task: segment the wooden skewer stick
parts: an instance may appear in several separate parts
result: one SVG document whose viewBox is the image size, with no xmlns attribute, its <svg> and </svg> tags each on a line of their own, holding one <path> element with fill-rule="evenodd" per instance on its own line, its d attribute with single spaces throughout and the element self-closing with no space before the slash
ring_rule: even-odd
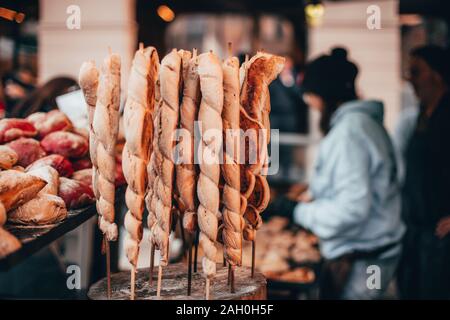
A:
<svg viewBox="0 0 450 320">
<path fill-rule="evenodd" d="M 183 257 L 185 257 L 187 247 L 187 243 L 183 226 L 183 219 L 181 215 L 182 214 L 177 215 L 179 216 L 180 234 L 181 232 L 182 243 Z"/>
<path fill-rule="evenodd" d="M 104 240 L 106 255 L 106 263 L 107 281 L 107 295 L 108 299 L 111 299 L 111 281 L 110 254 L 110 246 L 109 242 L 105 237 Z"/>
<path fill-rule="evenodd" d="M 225 255 L 225 249 L 224 247 L 223 261 L 223 267 L 226 267 L 227 263 Z"/>
<path fill-rule="evenodd" d="M 153 279 L 154 263 L 155 247 L 153 243 L 151 243 L 150 252 L 150 268 L 149 281 L 150 289 L 153 285 Z"/>
<path fill-rule="evenodd" d="M 231 273 L 232 267 L 230 263 L 228 266 L 228 274 L 227 281 L 227 285 L 230 285 L 231 277 Z"/>
<path fill-rule="evenodd" d="M 255 256 L 256 246 L 256 242 L 254 238 L 252 241 L 252 255 L 251 272 L 251 278 L 255 277 L 254 276 L 255 268 Z M 256 233 L 255 236 L 256 238 Z"/>
<path fill-rule="evenodd" d="M 187 295 L 190 296 L 191 294 L 192 276 L 192 248 L 193 250 L 192 242 L 190 246 L 189 245 L 188 256 L 188 278 Z"/>
<path fill-rule="evenodd" d="M 162 275 L 163 269 L 162 271 L 162 266 L 160 263 L 159 268 L 158 274 L 157 291 L 157 298 L 160 299 L 161 293 L 161 289 Z"/>
<path fill-rule="evenodd" d="M 205 291 L 205 299 L 208 300 L 210 299 L 210 279 L 208 278 L 206 278 Z"/>
<path fill-rule="evenodd" d="M 240 254 L 240 262 L 239 266 L 242 266 L 243 262 L 243 244 L 244 242 L 243 233 L 241 230 L 241 239 Z M 242 226 L 241 229 L 242 230 L 243 230 Z"/>
<path fill-rule="evenodd" d="M 130 300 L 135 300 L 135 290 L 136 272 L 136 266 L 132 265 L 131 272 L 131 289 Z"/>
<path fill-rule="evenodd" d="M 197 229 L 196 233 L 195 242 L 194 247 L 195 245 L 194 256 L 194 273 L 198 272 L 197 271 L 198 252 L 199 240 L 199 229 Z"/>
<path fill-rule="evenodd" d="M 234 272 L 235 270 L 234 266 L 229 269 L 230 271 L 230 291 L 231 293 L 235 293 L 235 276 Z"/>
</svg>

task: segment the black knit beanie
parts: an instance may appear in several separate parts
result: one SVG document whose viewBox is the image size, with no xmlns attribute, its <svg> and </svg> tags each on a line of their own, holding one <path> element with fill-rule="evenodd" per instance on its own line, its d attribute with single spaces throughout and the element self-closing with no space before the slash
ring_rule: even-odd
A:
<svg viewBox="0 0 450 320">
<path fill-rule="evenodd" d="M 417 57 L 425 61 L 429 66 L 432 69 L 439 74 L 440 74 L 443 79 L 447 85 L 450 85 L 450 54 L 448 49 L 434 45 L 428 45 L 413 49 L 411 52 L 411 56 Z"/>
<path fill-rule="evenodd" d="M 303 87 L 304 91 L 316 94 L 327 100 L 344 101 L 351 100 L 356 97 L 355 80 L 358 73 L 358 69 L 356 65 L 348 60 L 347 59 L 347 51 L 343 48 L 333 48 L 331 54 L 332 55 L 323 55 L 312 61 L 306 66 Z"/>
</svg>

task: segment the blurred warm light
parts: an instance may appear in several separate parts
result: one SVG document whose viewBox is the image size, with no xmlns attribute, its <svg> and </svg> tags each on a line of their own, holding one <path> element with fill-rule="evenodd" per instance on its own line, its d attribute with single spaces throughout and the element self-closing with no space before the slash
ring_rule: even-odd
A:
<svg viewBox="0 0 450 320">
<path fill-rule="evenodd" d="M 411 26 L 415 26 L 419 25 L 423 23 L 422 18 L 420 15 L 412 14 L 402 14 L 404 15 L 400 15 L 400 24 L 402 25 Z"/>
<path fill-rule="evenodd" d="M 321 21 L 324 14 L 325 9 L 323 5 L 324 4 L 318 3 L 315 4 L 311 3 L 305 6 L 305 12 L 306 18 L 309 24 L 313 26 L 320 24 Z"/>
<path fill-rule="evenodd" d="M 25 18 L 25 14 L 16 12 L 17 11 L 12 10 L 2 7 L 0 7 L 0 17 L 5 19 L 19 23 L 23 22 L 24 18 Z"/>
<path fill-rule="evenodd" d="M 175 16 L 175 15 L 174 11 L 167 6 L 166 5 L 162 5 L 157 8 L 157 13 L 160 18 L 166 22 L 170 22 L 174 20 Z"/>
</svg>

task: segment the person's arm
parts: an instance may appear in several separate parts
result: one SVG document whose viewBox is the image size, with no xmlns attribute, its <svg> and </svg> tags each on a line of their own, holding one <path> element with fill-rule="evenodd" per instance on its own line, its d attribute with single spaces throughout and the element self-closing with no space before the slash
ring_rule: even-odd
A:
<svg viewBox="0 0 450 320">
<path fill-rule="evenodd" d="M 315 233 L 319 237 L 323 239 L 329 239 L 350 231 L 355 226 L 363 222 L 368 217 L 371 199 L 369 175 L 370 160 L 367 148 L 367 142 L 360 139 L 354 134 L 346 134 L 335 147 L 336 149 L 335 154 L 330 154 L 329 161 L 335 161 L 334 168 L 333 187 L 335 194 L 328 198 L 318 198 L 309 203 L 299 203 L 294 210 L 294 221 Z"/>
</svg>

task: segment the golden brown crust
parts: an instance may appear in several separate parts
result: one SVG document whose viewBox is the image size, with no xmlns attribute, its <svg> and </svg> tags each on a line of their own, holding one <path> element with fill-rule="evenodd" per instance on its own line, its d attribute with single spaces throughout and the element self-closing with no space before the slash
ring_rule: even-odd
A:
<svg viewBox="0 0 450 320">
<path fill-rule="evenodd" d="M 244 216 L 247 222 L 244 232 L 244 238 L 251 241 L 254 237 L 254 230 L 258 228 L 261 224 L 260 214 L 267 206 L 270 196 L 270 190 L 265 177 L 263 175 L 267 168 L 268 157 L 267 146 L 270 139 L 270 123 L 269 119 L 270 107 L 270 98 L 268 86 L 276 77 L 281 71 L 284 64 L 284 58 L 261 52 L 259 52 L 240 68 L 244 78 L 240 96 L 242 105 L 241 116 L 241 128 L 245 130 L 252 129 L 254 134 L 247 138 L 245 142 L 245 163 L 244 167 L 247 173 L 241 175 L 241 183 L 245 186 L 241 188 L 241 192 L 247 197 L 247 208 Z"/>
<path fill-rule="evenodd" d="M 20 241 L 14 236 L 3 228 L 1 226 L 0 229 L 0 258 L 4 257 L 18 250 L 22 246 Z"/>
<path fill-rule="evenodd" d="M 160 77 L 161 101 L 158 117 L 155 140 L 156 138 L 157 146 L 154 151 L 155 155 L 157 176 L 155 179 L 153 192 L 156 197 L 155 209 L 156 217 L 156 222 L 152 227 L 152 239 L 160 251 L 161 255 L 160 262 L 161 265 L 167 265 L 169 257 L 169 236 L 171 229 L 171 222 L 174 174 L 174 161 L 172 152 L 176 141 L 175 136 L 179 115 L 179 90 L 181 66 L 181 58 L 177 51 L 173 50 L 172 52 L 165 56 L 161 62 Z"/>
<path fill-rule="evenodd" d="M 231 266 L 241 265 L 242 239 L 242 231 L 244 223 L 241 211 L 241 199 L 240 166 L 239 162 L 240 148 L 239 122 L 240 116 L 240 109 L 239 94 L 240 90 L 239 75 L 239 62 L 237 58 L 233 57 L 228 59 L 222 64 L 223 76 L 224 104 L 222 114 L 224 144 L 223 148 L 224 160 L 221 168 L 224 185 L 221 193 L 223 206 L 222 213 L 223 218 L 222 237 L 225 249 L 225 257 Z"/>
<path fill-rule="evenodd" d="M 11 169 L 17 162 L 19 158 L 17 153 L 11 148 L 5 145 L 1 145 L 0 148 L 0 170 Z"/>
<path fill-rule="evenodd" d="M 115 241 L 118 236 L 118 231 L 117 226 L 114 222 L 115 218 L 114 202 L 115 196 L 115 189 L 116 145 L 119 126 L 120 86 L 120 73 L 121 63 L 120 56 L 116 54 L 110 54 L 104 59 L 101 71 L 97 93 L 97 99 L 92 126 L 97 142 L 96 149 L 94 153 L 97 164 L 97 170 L 94 171 L 93 180 L 93 187 L 98 190 L 97 207 L 100 217 L 99 225 L 101 230 L 105 234 L 108 241 Z"/>
<path fill-rule="evenodd" d="M 200 243 L 205 254 L 202 261 L 203 271 L 204 275 L 208 278 L 214 277 L 216 270 L 216 256 L 217 250 L 215 244 L 218 232 L 218 218 L 220 198 L 219 184 L 220 176 L 220 168 L 219 155 L 222 148 L 222 119 L 221 117 L 223 105 L 223 72 L 218 58 L 212 52 L 200 54 L 198 72 L 199 72 L 202 97 L 199 112 L 198 120 L 201 124 L 201 131 L 202 137 L 201 142 L 203 151 L 200 161 L 200 172 L 197 184 L 197 193 L 199 200 L 198 213 L 198 222 L 200 230 Z M 212 133 L 211 129 L 221 134 L 207 137 L 207 133 Z M 207 159 L 204 155 L 213 155 Z"/>
<path fill-rule="evenodd" d="M 140 48 L 135 54 L 128 84 L 128 96 L 124 111 L 123 121 L 125 137 L 126 142 L 123 150 L 122 159 L 122 165 L 124 176 L 128 184 L 126 192 L 125 199 L 128 209 L 125 218 L 125 227 L 128 232 L 125 242 L 125 250 L 130 263 L 136 267 L 139 251 L 139 244 L 143 235 L 142 219 L 144 208 L 144 199 L 147 187 L 147 175 L 146 171 L 152 150 L 153 130 L 153 115 L 155 107 L 155 85 L 159 61 L 156 49 L 152 47 Z"/>
<path fill-rule="evenodd" d="M 35 197 L 39 191 L 46 186 L 46 182 L 41 178 L 29 174 L 14 170 L 8 170 L 0 172 L 0 202 L 2 202 L 6 211 L 8 211 L 16 208 Z"/>
<path fill-rule="evenodd" d="M 198 169 L 194 162 L 194 123 L 197 119 L 200 100 L 200 87 L 199 78 L 197 70 L 198 64 L 198 58 L 195 53 L 192 58 L 190 52 L 179 50 L 182 51 L 183 79 L 183 96 L 180 108 L 180 126 L 182 130 L 182 137 L 178 144 L 178 152 L 179 158 L 176 167 L 176 184 L 178 209 L 183 218 L 183 227 L 190 233 L 195 232 L 197 221 L 196 213 L 198 201 L 196 195 L 196 182 L 198 174 Z"/>
</svg>

